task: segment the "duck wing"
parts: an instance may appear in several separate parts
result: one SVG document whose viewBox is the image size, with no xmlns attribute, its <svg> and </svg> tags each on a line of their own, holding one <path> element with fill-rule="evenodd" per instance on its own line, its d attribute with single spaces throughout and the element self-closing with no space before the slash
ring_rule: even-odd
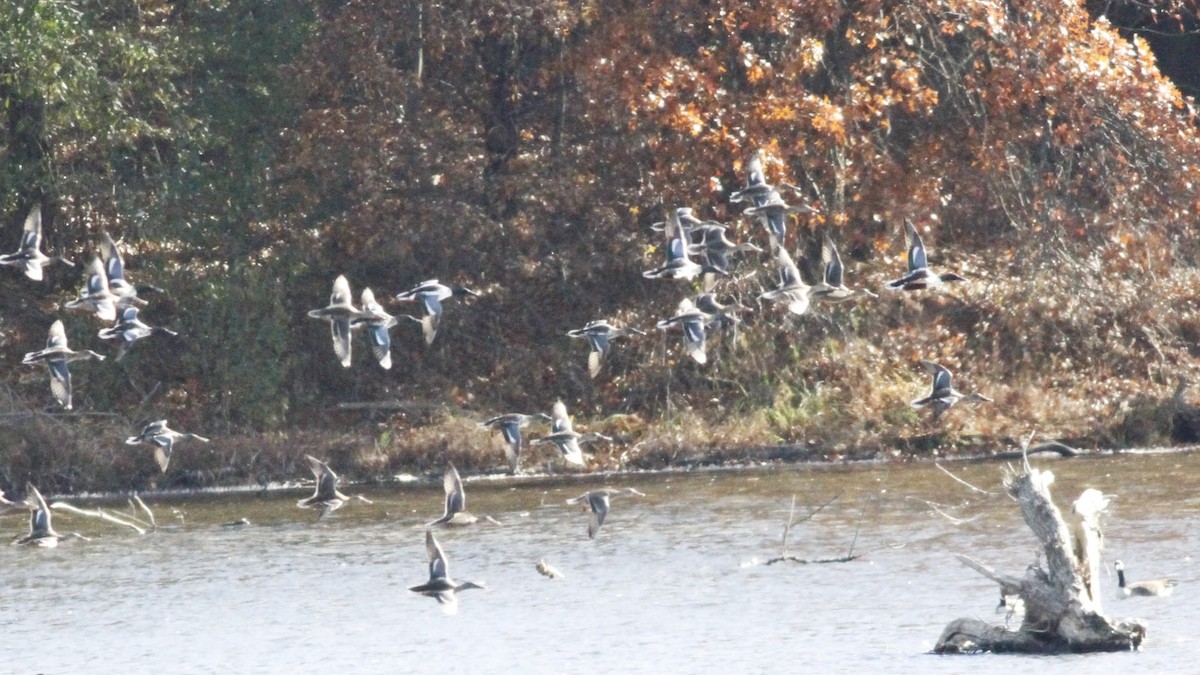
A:
<svg viewBox="0 0 1200 675">
<path fill-rule="evenodd" d="M 824 281 L 826 285 L 835 288 L 840 288 L 843 284 L 843 280 L 844 268 L 838 252 L 832 240 L 826 237 L 822 250 L 822 262 L 824 269 Z"/>
<path fill-rule="evenodd" d="M 67 360 L 60 358 L 51 358 L 46 360 L 51 377 L 50 384 L 52 394 L 62 407 L 68 410 L 72 409 L 72 394 L 71 377 Z"/>
<path fill-rule="evenodd" d="M 449 577 L 447 560 L 443 550 L 431 530 L 426 530 L 426 545 L 429 564 L 429 569 L 430 581 L 443 580 Z M 439 597 L 439 602 L 443 601 Z"/>
<path fill-rule="evenodd" d="M 919 233 L 911 221 L 905 219 L 905 224 L 908 270 L 911 272 L 920 269 L 927 268 L 927 254 Z"/>
<path fill-rule="evenodd" d="M 454 465 L 450 463 L 444 473 L 443 484 L 445 495 L 445 512 L 443 518 L 448 519 L 465 509 L 465 494 L 461 478 Z"/>
<path fill-rule="evenodd" d="M 594 538 L 602 525 L 606 517 L 609 510 L 610 504 L 609 494 L 605 491 L 595 491 L 588 494 L 588 502 L 591 509 L 591 514 L 588 531 L 589 538 Z"/>
<path fill-rule="evenodd" d="M 569 432 L 573 430 L 571 421 L 564 403 L 559 399 L 553 407 L 551 418 L 551 430 L 552 434 L 565 431 Z"/>
</svg>

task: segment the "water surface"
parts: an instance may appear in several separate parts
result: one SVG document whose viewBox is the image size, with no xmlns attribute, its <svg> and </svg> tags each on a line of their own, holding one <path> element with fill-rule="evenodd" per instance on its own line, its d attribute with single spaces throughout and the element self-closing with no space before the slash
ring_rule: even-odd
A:
<svg viewBox="0 0 1200 675">
<path fill-rule="evenodd" d="M 1147 619 L 1150 637 L 1141 653 L 1058 657 L 986 656 L 939 657 L 927 654 L 948 622 L 968 615 L 999 623 L 996 586 L 952 558 L 966 552 L 1004 571 L 1019 574 L 1034 559 L 1036 544 L 1011 501 L 1001 493 L 999 464 L 946 465 L 959 476 L 996 494 L 975 494 L 931 466 L 776 467 L 769 470 L 618 477 L 606 484 L 638 487 L 647 497 L 618 497 L 597 539 L 586 538 L 587 514 L 562 502 L 599 483 L 509 487 L 468 479 L 468 508 L 502 522 L 438 532 L 455 579 L 485 582 L 490 590 L 463 592 L 457 616 L 445 616 L 434 601 L 405 590 L 428 579 L 422 524 L 441 515 L 441 487 L 383 487 L 368 491 L 374 504 L 352 503 L 323 520 L 294 506 L 303 492 L 149 500 L 162 528 L 146 536 L 93 520 L 57 512 L 55 528 L 92 537 L 43 551 L 0 545 L 0 620 L 8 672 L 274 672 L 295 668 L 341 669 L 350 672 L 425 672 L 458 667 L 473 671 L 577 672 L 591 668 L 627 672 L 833 672 L 956 673 L 985 668 L 1013 673 L 1194 672 L 1199 658 L 1196 565 L 1191 554 L 1200 531 L 1193 516 L 1200 498 L 1200 453 L 1127 455 L 1037 463 L 1058 477 L 1051 490 L 1063 509 L 1087 486 L 1117 495 L 1106 524 L 1106 563 L 1122 558 L 1132 578 L 1176 577 L 1182 583 L 1171 598 L 1119 599 L 1109 565 L 1109 615 Z M 780 535 L 794 494 L 799 517 L 835 497 L 831 504 L 793 529 L 788 552 L 807 560 L 862 555 L 851 563 L 756 565 L 781 553 Z M 0 527 L 16 536 L 26 527 L 23 515 L 0 516 Z M 534 571 L 543 558 L 566 576 L 553 582 Z M 221 527 L 240 517 L 252 521 L 246 528 Z M 933 511 L 932 502 L 963 523 Z"/>
</svg>

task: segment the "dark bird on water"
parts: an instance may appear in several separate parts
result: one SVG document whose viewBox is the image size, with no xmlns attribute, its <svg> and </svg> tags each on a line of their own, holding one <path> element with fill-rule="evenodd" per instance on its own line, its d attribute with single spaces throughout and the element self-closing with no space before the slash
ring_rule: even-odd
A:
<svg viewBox="0 0 1200 675">
<path fill-rule="evenodd" d="M 1134 582 L 1127 582 L 1122 561 L 1118 560 L 1113 564 L 1118 576 L 1118 586 L 1123 596 L 1166 596 L 1171 594 L 1178 581 L 1174 579 L 1164 579 Z"/>
</svg>

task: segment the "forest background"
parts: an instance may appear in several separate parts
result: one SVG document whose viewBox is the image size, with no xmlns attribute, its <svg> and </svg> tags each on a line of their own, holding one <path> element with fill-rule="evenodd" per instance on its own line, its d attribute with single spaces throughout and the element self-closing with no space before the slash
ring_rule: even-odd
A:
<svg viewBox="0 0 1200 675">
<path fill-rule="evenodd" d="M 1195 98 L 1200 59 L 1193 3 L 918 0 L 907 2 L 786 1 L 346 0 L 13 0 L 0 5 L 0 243 L 14 251 L 27 210 L 42 205 L 48 251 L 85 263 L 107 232 L 120 241 L 130 279 L 167 289 L 150 299 L 142 318 L 181 334 L 144 340 L 117 364 L 94 319 L 60 309 L 84 284 L 80 268 L 50 267 L 43 283 L 0 270 L 0 486 L 19 489 L 28 478 L 51 492 L 231 484 L 301 477 L 307 451 L 359 480 L 433 469 L 451 458 L 465 471 L 498 471 L 504 463 L 497 439 L 475 425 L 495 413 L 545 411 L 561 397 L 582 426 L 619 439 L 597 448 L 593 469 L 727 461 L 919 456 L 1003 450 L 1031 432 L 1096 448 L 1194 442 L 1198 436 L 1184 386 L 1200 366 L 1199 155 Z M 851 286 L 877 289 L 904 270 L 903 220 L 919 225 L 934 264 L 970 279 L 945 290 L 908 297 L 889 295 L 793 318 L 755 300 L 776 278 L 769 253 L 744 255 L 717 296 L 751 306 L 737 340 L 714 340 L 706 367 L 682 358 L 677 337 L 652 330 L 694 287 L 640 276 L 662 260 L 662 240 L 649 226 L 679 205 L 734 226 L 735 237 L 767 248 L 764 232 L 728 202 L 753 151 L 762 151 L 769 181 L 795 184 L 818 213 L 791 217 L 788 244 L 810 283 L 817 279 L 821 238 L 837 241 Z M 378 369 L 359 337 L 354 366 L 343 370 L 331 352 L 328 327 L 305 316 L 325 303 L 336 275 L 372 289 L 391 312 L 411 311 L 390 298 L 428 277 L 469 286 L 481 297 L 447 302 L 441 334 L 428 348 L 412 323 L 393 328 L 394 368 Z M 19 365 L 22 354 L 41 348 L 53 319 L 63 317 L 73 346 L 111 355 L 75 368 L 75 411 L 54 407 L 44 369 Z M 995 403 L 957 407 L 935 424 L 907 406 L 930 387 L 921 358 L 953 369 L 959 389 L 985 391 Z M 146 421 L 163 418 L 214 442 L 180 447 L 164 477 L 148 453 L 122 445 Z M 588 378 L 585 345 L 564 335 L 597 317 L 649 331 L 646 337 L 619 341 L 596 380 Z M 555 454 L 537 449 L 527 463 L 552 462 Z"/>
</svg>

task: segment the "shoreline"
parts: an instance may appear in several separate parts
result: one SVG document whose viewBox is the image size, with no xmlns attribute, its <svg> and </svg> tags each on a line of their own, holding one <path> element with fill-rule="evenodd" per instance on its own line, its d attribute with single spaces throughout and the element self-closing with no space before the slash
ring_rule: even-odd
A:
<svg viewBox="0 0 1200 675">
<path fill-rule="evenodd" d="M 864 457 L 848 457 L 837 459 L 782 460 L 770 454 L 792 446 L 767 446 L 747 452 L 767 453 L 770 459 L 747 457 L 741 461 L 709 462 L 694 460 L 657 468 L 606 469 L 573 473 L 528 472 L 512 475 L 502 472 L 463 474 L 463 482 L 478 489 L 522 488 L 580 484 L 600 484 L 615 478 L 669 476 L 696 473 L 746 473 L 767 472 L 779 467 L 804 468 L 819 470 L 849 467 L 938 463 L 973 464 L 1021 460 L 1021 451 L 1014 450 L 988 454 L 969 454 L 936 456 Z M 312 490 L 312 480 L 287 480 L 262 484 L 218 485 L 205 487 L 47 494 L 48 499 L 89 500 L 102 503 L 138 497 L 167 500 L 228 495 L 257 495 Z M 1032 447 L 1028 455 L 1030 459 L 1061 461 L 1094 459 L 1120 455 L 1183 454 L 1200 451 L 1200 445 L 1163 446 L 1121 449 L 1073 449 L 1075 454 L 1065 454 L 1048 443 Z M 425 476 L 407 473 L 396 474 L 387 479 L 341 480 L 339 486 L 343 488 L 376 488 L 389 487 L 415 491 L 439 489 L 442 481 L 441 471 Z"/>
</svg>

